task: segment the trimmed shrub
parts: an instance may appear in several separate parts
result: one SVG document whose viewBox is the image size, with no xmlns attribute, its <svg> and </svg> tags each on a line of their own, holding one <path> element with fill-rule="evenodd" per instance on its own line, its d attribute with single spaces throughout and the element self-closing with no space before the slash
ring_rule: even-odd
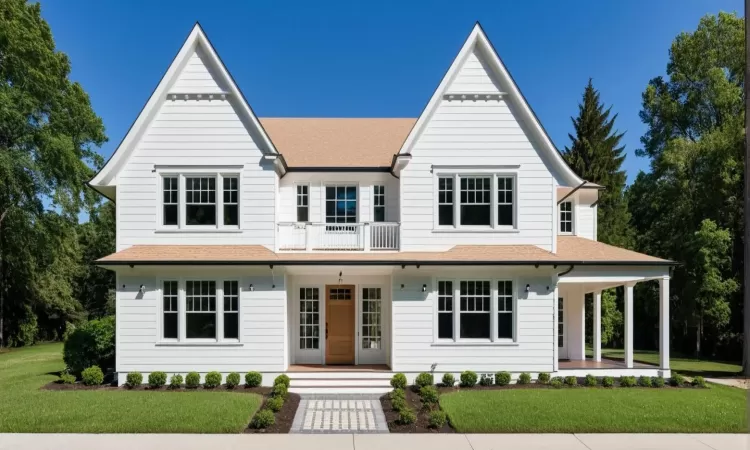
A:
<svg viewBox="0 0 750 450">
<path fill-rule="evenodd" d="M 434 405 L 438 403 L 438 392 L 435 386 L 429 385 L 431 386 L 423 386 L 420 390 L 420 396 L 424 405 L 426 406 L 430 405 Z"/>
<path fill-rule="evenodd" d="M 63 359 L 70 372 L 75 375 L 80 375 L 85 368 L 95 366 L 106 368 L 114 367 L 115 355 L 115 320 L 114 315 L 100 319 L 92 320 L 84 323 L 68 334 L 64 344 L 63 353 Z"/>
<path fill-rule="evenodd" d="M 126 386 L 131 389 L 137 387 L 141 385 L 143 381 L 143 375 L 139 372 L 131 372 L 127 374 L 126 381 Z"/>
<path fill-rule="evenodd" d="M 83 370 L 81 374 L 82 381 L 84 385 L 89 386 L 101 385 L 104 380 L 104 375 L 101 369 L 97 366 L 92 366 Z"/>
<path fill-rule="evenodd" d="M 619 382 L 620 387 L 632 387 L 636 386 L 637 382 L 635 377 L 633 376 L 624 376 L 620 377 Z"/>
<path fill-rule="evenodd" d="M 228 375 L 226 379 L 226 387 L 229 389 L 233 389 L 240 384 L 240 374 L 236 372 L 233 372 L 229 374 Z"/>
<path fill-rule="evenodd" d="M 73 375 L 69 373 L 64 373 L 60 375 L 60 380 L 62 384 L 74 384 L 76 381 L 76 377 Z"/>
<path fill-rule="evenodd" d="M 200 383 L 200 375 L 196 372 L 190 372 L 186 375 L 185 380 L 185 384 L 187 388 L 194 389 L 199 387 Z"/>
<path fill-rule="evenodd" d="M 445 412 L 441 410 L 434 410 L 429 413 L 428 420 L 428 427 L 433 428 L 439 429 L 441 428 L 446 424 L 447 416 Z"/>
<path fill-rule="evenodd" d="M 290 382 L 291 382 L 290 378 L 286 375 L 285 374 L 281 374 L 274 379 L 274 386 L 275 386 L 279 384 L 283 384 L 287 389 L 290 387 Z"/>
<path fill-rule="evenodd" d="M 695 387 L 706 388 L 707 384 L 703 376 L 697 376 L 695 377 L 694 377 L 691 384 Z"/>
<path fill-rule="evenodd" d="M 279 383 L 273 387 L 271 394 L 272 397 L 279 397 L 285 400 L 288 394 L 288 389 L 286 385 L 282 383 Z"/>
<path fill-rule="evenodd" d="M 248 372 L 245 376 L 245 383 L 246 387 L 257 387 L 261 385 L 262 383 L 262 375 L 258 372 Z"/>
<path fill-rule="evenodd" d="M 652 386 L 655 387 L 660 388 L 665 386 L 665 380 L 663 377 L 659 376 L 657 377 L 653 377 L 652 380 Z"/>
<path fill-rule="evenodd" d="M 418 374 L 415 380 L 415 385 L 419 388 L 421 388 L 425 386 L 429 386 L 434 385 L 434 378 L 432 374 L 430 373 L 423 373 L 425 372 Z"/>
<path fill-rule="evenodd" d="M 414 411 L 407 407 L 405 407 L 399 410 L 399 417 L 398 422 L 401 424 L 410 424 L 416 422 L 416 415 Z"/>
<path fill-rule="evenodd" d="M 266 408 L 270 409 L 271 411 L 276 412 L 280 411 L 283 406 L 285 400 L 281 397 L 271 397 L 266 400 L 265 404 Z"/>
<path fill-rule="evenodd" d="M 477 382 L 478 378 L 476 373 L 472 371 L 463 371 L 460 376 L 460 385 L 463 387 L 473 387 Z"/>
<path fill-rule="evenodd" d="M 569 386 L 577 386 L 578 382 L 576 377 L 574 376 L 568 376 L 564 378 L 564 383 Z"/>
<path fill-rule="evenodd" d="M 275 424 L 275 420 L 274 413 L 269 409 L 264 409 L 259 411 L 253 418 L 250 424 L 252 428 L 259 429 L 267 428 Z"/>
<path fill-rule="evenodd" d="M 511 374 L 508 372 L 505 371 L 501 372 L 497 372 L 495 375 L 495 384 L 502 386 L 504 386 L 510 384 L 511 378 Z"/>
<path fill-rule="evenodd" d="M 405 398 L 400 397 L 396 397 L 391 399 L 391 404 L 394 411 L 400 411 L 406 408 L 406 403 Z"/>
<path fill-rule="evenodd" d="M 558 389 L 563 387 L 563 383 L 561 377 L 555 377 L 548 383 L 554 388 L 558 388 Z"/>
<path fill-rule="evenodd" d="M 525 385 L 531 383 L 531 377 L 530 373 L 525 372 L 520 374 L 517 380 L 517 384 Z"/>
<path fill-rule="evenodd" d="M 160 371 L 156 371 L 149 374 L 148 379 L 148 383 L 151 388 L 157 389 L 165 385 L 167 381 L 167 376 L 165 372 Z"/>
<path fill-rule="evenodd" d="M 448 387 L 453 387 L 455 383 L 455 379 L 452 373 L 445 373 L 442 378 L 442 382 L 443 386 Z"/>
<path fill-rule="evenodd" d="M 491 375 L 486 374 L 482 374 L 480 378 L 479 383 L 481 386 L 491 386 L 493 383 L 493 376 Z"/>
<path fill-rule="evenodd" d="M 407 381 L 406 376 L 402 373 L 396 373 L 391 379 L 390 383 L 393 388 L 396 389 L 405 389 L 407 385 Z"/>
<path fill-rule="evenodd" d="M 640 376 L 638 379 L 637 384 L 642 387 L 651 387 L 652 385 L 652 380 L 650 377 L 644 376 Z"/>
<path fill-rule="evenodd" d="M 204 388 L 211 389 L 217 387 L 221 384 L 222 376 L 219 372 L 213 371 L 206 374 L 204 381 Z"/>
<path fill-rule="evenodd" d="M 395 389 L 389 393 L 389 398 L 392 400 L 396 398 L 406 399 L 405 398 L 405 392 L 403 389 L 397 388 L 399 389 Z"/>
<path fill-rule="evenodd" d="M 602 386 L 605 387 L 613 387 L 614 385 L 614 378 L 611 376 L 606 376 L 602 378 Z"/>
<path fill-rule="evenodd" d="M 169 388 L 172 389 L 179 389 L 183 383 L 183 379 L 182 375 L 178 374 L 174 374 L 171 378 Z"/>
<path fill-rule="evenodd" d="M 545 372 L 540 372 L 537 379 L 537 383 L 542 384 L 546 384 L 550 382 L 550 374 Z"/>
<path fill-rule="evenodd" d="M 670 377 L 669 382 L 669 384 L 674 387 L 679 387 L 684 385 L 685 384 L 685 380 L 683 376 L 677 373 L 675 373 Z"/>
<path fill-rule="evenodd" d="M 591 374 L 587 374 L 584 380 L 584 384 L 587 386 L 592 387 L 597 386 L 598 382 L 596 378 L 596 377 Z"/>
</svg>

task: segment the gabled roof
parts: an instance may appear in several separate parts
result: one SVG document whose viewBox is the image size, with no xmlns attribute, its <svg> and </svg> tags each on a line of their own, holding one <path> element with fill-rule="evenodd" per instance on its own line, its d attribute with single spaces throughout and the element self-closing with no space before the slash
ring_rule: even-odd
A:
<svg viewBox="0 0 750 450">
<path fill-rule="evenodd" d="M 539 143 L 542 153 L 542 158 L 550 163 L 557 172 L 570 187 L 580 185 L 583 181 L 566 163 L 552 141 L 536 115 L 531 108 L 504 64 L 484 32 L 478 21 L 468 37 L 458 54 L 451 64 L 413 128 L 410 132 L 399 151 L 399 155 L 410 155 L 416 141 L 439 106 L 448 87 L 456 77 L 463 64 L 471 53 L 476 49 L 482 53 L 486 62 L 498 80 L 507 90 L 507 97 L 512 104 L 516 106 L 520 117 L 527 126 L 534 140 Z"/>
<path fill-rule="evenodd" d="M 197 21 L 193 28 L 139 114 L 122 140 L 102 169 L 87 183 L 92 187 L 106 196 L 113 198 L 114 192 L 114 178 L 121 167 L 127 161 L 135 146 L 158 111 L 159 107 L 166 98 L 167 94 L 191 56 L 199 47 L 206 59 L 206 64 L 210 65 L 220 79 L 222 85 L 227 87 L 229 100 L 235 107 L 243 120 L 252 125 L 257 133 L 263 151 L 272 154 L 278 154 L 275 147 L 221 59 L 198 22 Z"/>
</svg>

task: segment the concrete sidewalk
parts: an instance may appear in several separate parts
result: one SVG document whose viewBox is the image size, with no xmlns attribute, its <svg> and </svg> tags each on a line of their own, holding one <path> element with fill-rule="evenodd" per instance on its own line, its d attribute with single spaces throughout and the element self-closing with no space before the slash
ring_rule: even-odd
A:
<svg viewBox="0 0 750 450">
<path fill-rule="evenodd" d="M 248 435 L 130 434 L 0 434 L 0 450 L 38 450 L 49 449 L 100 450 L 162 450 L 172 448 L 183 450 L 204 449 L 220 450 L 229 449 L 346 450 L 404 449 L 449 450 L 542 450 L 630 450 L 634 449 L 705 450 L 748 450 L 750 442 L 746 434 L 387 434 L 269 435 L 254 434 Z"/>
</svg>

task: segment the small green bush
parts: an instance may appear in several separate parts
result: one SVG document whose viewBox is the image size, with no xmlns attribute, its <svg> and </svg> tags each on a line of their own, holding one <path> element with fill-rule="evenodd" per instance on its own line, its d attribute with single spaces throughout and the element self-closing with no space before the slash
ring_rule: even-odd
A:
<svg viewBox="0 0 750 450">
<path fill-rule="evenodd" d="M 279 397 L 285 400 L 288 394 L 288 389 L 286 385 L 282 383 L 279 383 L 273 387 L 271 394 L 271 396 L 275 397 Z"/>
<path fill-rule="evenodd" d="M 546 384 L 550 382 L 550 374 L 545 372 L 540 372 L 537 379 L 537 383 L 542 384 Z"/>
<path fill-rule="evenodd" d="M 127 374 L 126 381 L 126 386 L 131 389 L 139 386 L 142 384 L 143 378 L 142 374 L 139 372 L 131 372 Z"/>
<path fill-rule="evenodd" d="M 591 374 L 587 374 L 584 380 L 584 384 L 587 386 L 592 387 L 597 386 L 598 382 L 595 376 Z"/>
<path fill-rule="evenodd" d="M 530 373 L 524 372 L 519 375 L 519 376 L 517 380 L 517 384 L 523 385 L 530 384 L 531 382 L 531 377 Z"/>
<path fill-rule="evenodd" d="M 407 381 L 406 376 L 402 373 L 396 373 L 391 379 L 390 383 L 391 385 L 394 389 L 405 389 L 407 386 Z"/>
<path fill-rule="evenodd" d="M 183 379 L 182 375 L 178 374 L 174 374 L 171 378 L 170 380 L 170 384 L 169 388 L 172 389 L 179 389 L 183 383 Z"/>
<path fill-rule="evenodd" d="M 695 377 L 694 377 L 691 384 L 696 387 L 705 388 L 707 387 L 707 384 L 703 376 L 697 376 Z"/>
<path fill-rule="evenodd" d="M 405 399 L 405 392 L 403 389 L 397 388 L 399 389 L 395 389 L 389 393 L 389 396 L 391 400 L 395 399 L 396 398 L 400 398 Z"/>
<path fill-rule="evenodd" d="M 186 375 L 185 380 L 185 384 L 187 388 L 194 389 L 199 387 L 200 383 L 200 375 L 196 372 L 190 372 Z"/>
<path fill-rule="evenodd" d="M 280 411 L 283 406 L 285 400 L 281 397 L 271 397 L 266 400 L 265 405 L 266 407 L 274 412 L 276 412 Z"/>
<path fill-rule="evenodd" d="M 258 372 L 248 372 L 245 376 L 245 383 L 246 387 L 259 387 L 262 383 L 262 375 Z"/>
<path fill-rule="evenodd" d="M 407 407 L 405 407 L 399 410 L 399 417 L 398 422 L 403 425 L 414 423 L 416 420 L 416 415 L 414 411 Z"/>
<path fill-rule="evenodd" d="M 479 380 L 479 384 L 482 386 L 491 386 L 493 383 L 493 376 L 488 374 L 482 374 Z"/>
<path fill-rule="evenodd" d="M 67 334 L 63 349 L 63 359 L 70 372 L 75 375 L 80 375 L 84 369 L 95 365 L 106 369 L 114 367 L 115 357 L 115 316 L 111 316 L 100 319 L 92 320 L 77 326 L 74 330 Z"/>
<path fill-rule="evenodd" d="M 438 392 L 435 386 L 429 385 L 431 386 L 423 386 L 420 390 L 420 396 L 424 405 L 434 405 L 438 403 Z"/>
<path fill-rule="evenodd" d="M 232 372 L 227 376 L 226 381 L 226 387 L 229 389 L 233 389 L 240 384 L 240 374 L 236 372 Z"/>
<path fill-rule="evenodd" d="M 73 375 L 69 373 L 64 373 L 60 375 L 60 381 L 64 384 L 74 384 L 76 381 L 76 377 Z"/>
<path fill-rule="evenodd" d="M 208 389 L 216 388 L 221 385 L 222 377 L 221 373 L 213 371 L 206 374 L 204 381 L 204 387 Z"/>
<path fill-rule="evenodd" d="M 652 386 L 654 387 L 661 388 L 665 386 L 665 380 L 663 377 L 659 376 L 657 377 L 653 377 L 652 380 Z"/>
<path fill-rule="evenodd" d="M 564 384 L 568 386 L 575 386 L 578 384 L 577 379 L 575 376 L 566 376 L 564 380 Z"/>
<path fill-rule="evenodd" d="M 652 385 L 652 381 L 651 377 L 644 376 L 640 376 L 637 381 L 637 384 L 641 387 L 651 387 Z"/>
<path fill-rule="evenodd" d="M 419 388 L 421 388 L 425 386 L 430 386 L 434 384 L 434 378 L 432 374 L 430 373 L 423 373 L 425 372 L 418 374 L 415 380 L 415 385 Z"/>
<path fill-rule="evenodd" d="M 274 386 L 279 384 L 283 384 L 287 389 L 290 387 L 291 380 L 290 379 L 286 374 L 281 374 L 274 379 Z"/>
<path fill-rule="evenodd" d="M 391 399 L 391 404 L 394 411 L 400 411 L 406 408 L 406 403 L 405 398 L 400 397 L 396 397 Z"/>
<path fill-rule="evenodd" d="M 460 385 L 463 387 L 473 387 L 477 382 L 478 378 L 476 373 L 472 371 L 463 371 L 460 376 Z"/>
<path fill-rule="evenodd" d="M 614 378 L 611 376 L 606 376 L 602 378 L 602 386 L 605 387 L 613 387 L 614 385 Z"/>
<path fill-rule="evenodd" d="M 619 382 L 620 387 L 632 387 L 636 386 L 637 382 L 635 377 L 633 376 L 624 376 L 620 377 Z"/>
<path fill-rule="evenodd" d="M 511 378 L 511 374 L 508 372 L 504 371 L 502 372 L 497 372 L 495 375 L 495 384 L 499 385 L 500 386 L 504 386 L 510 384 Z"/>
<path fill-rule="evenodd" d="M 101 385 L 104 380 L 104 376 L 102 370 L 97 366 L 92 366 L 83 370 L 81 375 L 82 381 L 84 385 L 89 386 Z"/>
<path fill-rule="evenodd" d="M 445 412 L 441 410 L 434 410 L 429 413 L 428 420 L 428 424 L 430 428 L 434 428 L 439 429 L 441 428 L 446 424 L 447 416 Z"/>
<path fill-rule="evenodd" d="M 558 389 L 563 387 L 563 383 L 561 378 L 559 377 L 555 377 L 548 383 L 554 388 L 558 388 Z"/>
<path fill-rule="evenodd" d="M 684 385 L 685 384 L 685 380 L 683 376 L 677 373 L 675 373 L 670 377 L 669 382 L 669 384 L 674 387 L 680 387 Z"/>
<path fill-rule="evenodd" d="M 149 374 L 148 381 L 149 386 L 154 389 L 157 389 L 165 385 L 167 381 L 167 373 L 160 371 L 156 371 Z"/>
<path fill-rule="evenodd" d="M 445 373 L 442 378 L 442 382 L 443 386 L 448 387 L 453 387 L 455 383 L 455 379 L 452 373 Z"/>
<path fill-rule="evenodd" d="M 274 413 L 269 409 L 262 409 L 254 416 L 251 422 L 251 427 L 256 429 L 260 429 L 267 428 L 275 424 L 275 420 Z"/>
</svg>

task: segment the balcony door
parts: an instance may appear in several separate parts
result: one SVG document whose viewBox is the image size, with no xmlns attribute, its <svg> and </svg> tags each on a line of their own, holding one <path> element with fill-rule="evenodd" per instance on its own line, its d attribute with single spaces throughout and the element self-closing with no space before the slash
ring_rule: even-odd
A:
<svg viewBox="0 0 750 450">
<path fill-rule="evenodd" d="M 325 189 L 325 219 L 326 225 L 321 237 L 321 247 L 328 249 L 340 249 L 344 250 L 362 247 L 360 243 L 361 235 L 357 222 L 358 198 L 356 185 L 328 185 Z"/>
</svg>

